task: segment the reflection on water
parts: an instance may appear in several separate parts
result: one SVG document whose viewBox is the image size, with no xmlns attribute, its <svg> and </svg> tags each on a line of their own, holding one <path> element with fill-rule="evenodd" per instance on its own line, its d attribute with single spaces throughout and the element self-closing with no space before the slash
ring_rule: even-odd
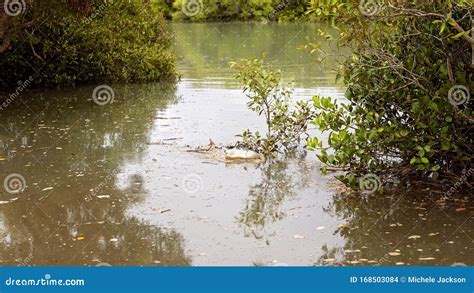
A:
<svg viewBox="0 0 474 293">
<path fill-rule="evenodd" d="M 333 58 L 327 58 L 323 64 L 312 63 L 308 54 L 299 48 L 306 44 L 308 36 L 312 38 L 318 35 L 319 26 L 314 24 L 300 23 L 271 23 L 267 24 L 257 23 L 226 23 L 222 24 L 208 23 L 195 24 L 181 23 L 173 23 L 172 27 L 176 35 L 176 49 L 178 53 L 180 70 L 184 79 L 194 81 L 198 80 L 197 87 L 209 86 L 211 88 L 221 88 L 238 87 L 237 81 L 234 77 L 235 73 L 229 68 L 229 62 L 235 62 L 245 58 L 262 58 L 263 52 L 267 54 L 266 61 L 271 64 L 277 69 L 281 69 L 285 81 L 290 83 L 302 96 L 311 96 L 318 94 L 335 97 L 342 96 L 345 88 L 335 86 L 335 78 L 337 65 L 335 56 L 347 55 L 347 52 L 337 46 L 336 42 L 329 43 L 321 37 L 314 40 L 321 41 L 321 49 L 331 53 Z M 336 37 L 336 31 L 329 31 Z"/>
<path fill-rule="evenodd" d="M 345 89 L 334 84 L 334 74 L 310 63 L 308 55 L 294 49 L 304 43 L 304 36 L 313 34 L 318 28 L 315 24 L 235 24 L 172 24 L 176 33 L 182 80 L 177 84 L 111 85 L 115 93 L 114 103 L 103 106 L 96 105 L 91 98 L 94 86 L 66 89 L 54 89 L 24 93 L 0 113 L 0 183 L 10 175 L 17 180 L 6 187 L 23 192 L 9 192 L 4 186 L 0 190 L 0 264 L 5 265 L 198 265 L 269 265 L 282 263 L 290 265 L 388 265 L 396 264 L 435 265 L 458 263 L 473 264 L 472 219 L 474 211 L 471 202 L 449 202 L 414 201 L 412 193 L 362 198 L 336 195 L 332 177 L 320 174 L 321 165 L 310 152 L 305 158 L 290 158 L 270 164 L 226 164 L 215 158 L 188 152 L 189 147 L 207 144 L 210 138 L 218 143 L 229 144 L 235 142 L 235 135 L 248 128 L 260 130 L 265 122 L 246 109 L 246 101 L 228 66 L 228 62 L 269 52 L 269 60 L 282 69 L 285 80 L 293 83 L 297 98 L 309 98 L 317 92 L 341 98 Z"/>
<path fill-rule="evenodd" d="M 239 221 L 244 226 L 245 232 L 245 236 L 252 236 L 258 239 L 264 239 L 268 245 L 270 243 L 268 229 L 271 224 L 284 218 L 287 213 L 291 213 L 291 211 L 286 211 L 281 207 L 284 201 L 293 197 L 297 196 L 296 188 L 297 190 L 309 185 L 307 181 L 309 177 L 305 175 L 308 174 L 308 167 L 305 163 L 296 164 L 296 170 L 291 173 L 288 169 L 288 161 L 277 161 L 270 164 L 263 164 L 260 166 L 261 178 L 260 182 L 250 187 L 248 196 L 245 207 L 240 213 Z"/>
<path fill-rule="evenodd" d="M 335 264 L 352 265 L 377 265 L 381 266 L 398 265 L 413 265 L 417 266 L 430 265 L 474 265 L 474 240 L 473 236 L 474 226 L 474 207 L 468 199 L 451 202 L 436 200 L 434 195 L 429 193 L 419 194 L 394 190 L 385 195 L 370 196 L 365 198 L 343 194 L 335 196 L 327 211 L 346 221 L 336 232 L 346 240 L 343 246 L 330 247 L 324 246 L 325 254 L 318 260 L 317 265 L 331 265 Z"/>
<path fill-rule="evenodd" d="M 171 229 L 166 229 L 150 226 L 136 218 L 124 216 L 129 203 L 140 201 L 144 194 L 139 187 L 139 176 L 130 178 L 129 186 L 121 190 L 115 187 L 115 175 L 120 174 L 120 164 L 128 157 L 136 157 L 144 148 L 148 131 L 156 110 L 176 102 L 174 85 L 142 85 L 138 86 L 115 87 L 117 101 L 108 108 L 96 106 L 90 99 L 92 88 L 84 88 L 61 92 L 52 91 L 34 94 L 3 111 L 0 132 L 2 148 L 0 152 L 2 175 L 17 173 L 24 177 L 27 188 L 20 194 L 2 192 L 0 215 L 1 262 L 5 265 L 92 265 L 105 262 L 114 265 L 189 265 L 192 261 L 185 255 L 182 235 Z"/>
<path fill-rule="evenodd" d="M 284 217 L 284 213 L 280 207 L 283 200 L 287 197 L 294 196 L 293 185 L 292 179 L 286 170 L 285 162 L 279 162 L 262 167 L 262 181 L 250 188 L 248 199 L 245 207 L 240 216 L 240 222 L 246 226 L 246 235 L 250 234 L 259 239 L 266 237 L 266 224 L 280 220 Z"/>
</svg>

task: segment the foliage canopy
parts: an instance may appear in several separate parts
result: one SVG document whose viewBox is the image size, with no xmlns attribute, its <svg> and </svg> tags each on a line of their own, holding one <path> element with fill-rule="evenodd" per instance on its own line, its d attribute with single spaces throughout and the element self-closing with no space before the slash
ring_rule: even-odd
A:
<svg viewBox="0 0 474 293">
<path fill-rule="evenodd" d="M 472 95 L 473 89 L 473 39 L 470 35 L 472 26 L 473 9 L 472 2 L 462 1 L 412 1 L 384 2 L 373 15 L 368 15 L 351 1 L 337 8 L 338 21 L 352 22 L 350 34 L 342 32 L 343 42 L 355 51 L 345 64 L 341 76 L 348 87 L 346 95 L 347 101 L 342 103 L 323 97 L 314 97 L 314 106 L 320 113 L 313 123 L 322 131 L 330 133 L 328 141 L 324 142 L 314 138 L 309 142 L 309 146 L 320 151 L 318 156 L 322 162 L 333 168 L 349 168 L 349 172 L 340 178 L 352 186 L 358 186 L 358 178 L 367 173 L 373 173 L 385 178 L 391 175 L 415 181 L 419 178 L 454 181 L 473 168 L 473 124 L 474 120 Z M 318 44 L 309 44 L 313 52 L 317 51 Z M 320 13 L 331 8 L 322 4 Z M 471 176 L 466 183 L 472 182 Z"/>
<path fill-rule="evenodd" d="M 161 14 L 147 1 L 115 1 L 99 0 L 79 2 L 55 0 L 51 1 L 33 0 L 26 3 L 26 12 L 17 16 L 3 15 L 1 41 L 8 43 L 4 51 L 0 53 L 2 60 L 0 67 L 0 86 L 15 86 L 19 80 L 24 80 L 30 76 L 34 76 L 34 83 L 43 85 L 68 84 L 99 81 L 110 82 L 127 82 L 148 81 L 174 78 L 175 72 L 174 64 L 175 60 L 174 54 L 169 50 L 172 41 L 172 37 Z"/>
</svg>

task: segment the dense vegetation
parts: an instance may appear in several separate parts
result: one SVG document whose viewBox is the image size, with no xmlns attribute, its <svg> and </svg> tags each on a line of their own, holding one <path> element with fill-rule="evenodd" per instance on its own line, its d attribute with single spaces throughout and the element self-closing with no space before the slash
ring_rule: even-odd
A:
<svg viewBox="0 0 474 293">
<path fill-rule="evenodd" d="M 0 32 L 0 54 L 2 61 L 0 65 L 0 86 L 16 86 L 19 81 L 26 80 L 32 75 L 33 83 L 42 85 L 69 84 L 98 81 L 107 82 L 130 82 L 158 80 L 175 77 L 174 55 L 169 49 L 172 39 L 162 15 L 146 1 L 74 1 L 48 1 L 34 0 L 25 2 L 19 6 L 11 5 L 9 15 L 7 10 L 2 9 Z M 21 14 L 15 15 L 15 9 L 20 9 Z"/>
<path fill-rule="evenodd" d="M 416 3 L 400 1 L 394 5 L 387 1 L 385 6 L 373 7 L 358 7 L 353 4 L 339 7 L 338 17 L 352 23 L 350 35 L 346 34 L 342 41 L 354 50 L 354 54 L 344 65 L 342 76 L 348 87 L 346 95 L 348 102 L 341 104 L 329 98 L 314 97 L 314 105 L 320 112 L 314 123 L 321 131 L 329 132 L 329 140 L 325 143 L 315 138 L 308 145 L 321 151 L 319 158 L 330 167 L 350 171 L 340 179 L 352 186 L 364 187 L 360 179 L 369 173 L 385 182 L 392 180 L 391 176 L 410 179 L 413 183 L 420 179 L 432 179 L 432 183 L 455 182 L 461 180 L 472 188 L 472 173 L 474 155 L 473 102 L 470 98 L 473 90 L 473 60 L 474 40 L 471 36 L 473 10 L 472 1 L 427 1 Z M 318 44 L 307 46 L 317 53 Z"/>
<path fill-rule="evenodd" d="M 282 20 L 294 20 L 303 18 L 309 7 L 311 0 L 155 0 L 154 3 L 164 14 L 169 19 L 180 21 L 194 21 L 198 22 L 207 21 L 226 21 L 237 20 L 246 21 L 253 20 L 260 21 L 265 20 L 269 21 Z"/>
<path fill-rule="evenodd" d="M 473 102 L 471 98 L 474 82 L 474 39 L 471 34 L 473 11 L 472 3 L 463 0 L 455 1 L 427 1 L 423 3 L 407 3 L 400 1 L 394 5 L 390 2 L 372 2 L 368 5 L 360 5 L 360 1 L 312 1 L 310 13 L 327 20 L 329 25 L 340 30 L 341 44 L 352 49 L 353 53 L 343 64 L 340 76 L 347 86 L 346 101 L 341 103 L 328 97 L 313 97 L 315 116 L 313 123 L 320 131 L 328 133 L 328 141 L 322 141 L 315 136 L 307 143 L 310 149 L 318 152 L 317 156 L 325 165 L 323 172 L 330 170 L 346 171 L 339 179 L 354 188 L 373 192 L 381 189 L 387 183 L 394 182 L 427 183 L 448 188 L 457 182 L 455 190 L 463 186 L 472 189 L 474 160 Z M 280 88 L 278 76 L 269 68 L 264 68 L 260 60 L 245 60 L 237 66 L 242 83 L 250 99 L 249 108 L 264 115 L 269 127 L 266 139 L 249 131 L 244 132 L 243 141 L 251 146 L 262 145 L 266 147 L 253 147 L 262 152 L 281 149 L 281 144 L 285 145 L 286 134 L 280 135 L 276 130 L 281 127 L 288 129 L 296 143 L 295 135 L 306 133 L 307 127 L 303 120 L 314 115 L 310 110 L 301 111 L 301 102 L 297 102 L 297 108 L 293 114 L 288 108 L 281 110 L 290 93 Z M 310 43 L 305 47 L 319 59 L 324 53 L 320 43 Z M 337 27 L 340 22 L 353 23 L 349 30 L 345 27 Z M 279 126 L 281 116 L 287 122 Z"/>
</svg>

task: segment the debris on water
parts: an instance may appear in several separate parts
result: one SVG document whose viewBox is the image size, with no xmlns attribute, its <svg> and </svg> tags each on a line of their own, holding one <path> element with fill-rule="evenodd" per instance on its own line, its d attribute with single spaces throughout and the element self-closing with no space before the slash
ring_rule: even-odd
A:
<svg viewBox="0 0 474 293">
<path fill-rule="evenodd" d="M 400 227 L 404 225 L 400 223 L 393 223 L 395 224 L 390 224 L 390 227 Z"/>
<path fill-rule="evenodd" d="M 409 236 L 408 239 L 418 239 L 422 237 L 418 235 L 411 235 L 413 236 Z"/>
<path fill-rule="evenodd" d="M 353 260 L 355 261 L 351 261 L 348 263 L 353 264 L 358 264 L 361 262 L 357 260 Z"/>
<path fill-rule="evenodd" d="M 194 149 L 188 150 L 187 151 L 187 152 L 204 153 L 208 153 L 214 151 L 214 150 L 223 148 L 223 146 L 217 146 L 210 138 L 209 140 L 209 144 L 205 146 L 200 146 Z"/>
<path fill-rule="evenodd" d="M 425 257 L 423 258 L 419 258 L 420 261 L 428 261 L 435 260 L 435 258 L 433 257 Z"/>
<path fill-rule="evenodd" d="M 49 187 L 42 189 L 42 192 L 51 190 L 55 189 L 52 187 Z"/>
<path fill-rule="evenodd" d="M 116 242 L 119 240 L 117 238 L 113 238 L 108 241 L 112 242 Z"/>
<path fill-rule="evenodd" d="M 379 262 L 375 260 L 374 260 L 369 260 L 368 263 L 371 264 L 375 264 Z"/>
<path fill-rule="evenodd" d="M 110 198 L 110 195 L 100 195 L 96 196 L 97 198 L 101 199 Z"/>
<path fill-rule="evenodd" d="M 388 253 L 390 256 L 399 256 L 402 254 L 399 252 L 392 252 Z"/>
<path fill-rule="evenodd" d="M 403 262 L 398 262 L 396 263 L 395 264 L 395 265 L 400 266 L 402 266 L 406 264 Z"/>
<path fill-rule="evenodd" d="M 225 152 L 225 159 L 228 160 L 260 160 L 261 156 L 259 153 L 250 150 L 236 149 L 226 149 Z"/>
<path fill-rule="evenodd" d="M 238 148 L 234 146 L 225 146 L 221 144 L 217 144 L 209 138 L 209 145 L 201 146 L 187 150 L 187 152 L 197 153 L 202 154 L 210 155 L 212 159 L 220 161 L 229 162 L 236 162 L 243 161 L 248 162 L 255 161 L 259 161 L 263 158 L 260 154 L 254 151 L 246 149 Z M 208 159 L 205 163 L 210 163 Z M 190 145 L 186 147 L 191 147 Z"/>
</svg>

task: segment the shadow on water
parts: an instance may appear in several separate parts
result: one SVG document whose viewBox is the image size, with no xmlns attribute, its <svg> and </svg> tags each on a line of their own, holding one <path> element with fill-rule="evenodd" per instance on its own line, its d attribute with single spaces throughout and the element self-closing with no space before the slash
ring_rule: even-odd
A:
<svg viewBox="0 0 474 293">
<path fill-rule="evenodd" d="M 335 195 L 331 204 L 326 208 L 327 212 L 347 221 L 335 232 L 345 238 L 345 245 L 338 247 L 323 246 L 324 253 L 315 265 L 367 265 L 380 266 L 403 265 L 428 266 L 433 265 L 474 265 L 474 254 L 473 221 L 474 207 L 469 200 L 461 200 L 451 201 L 433 198 L 426 192 L 392 190 L 383 195 L 359 196 L 344 194 Z"/>
<path fill-rule="evenodd" d="M 53 90 L 42 93 L 33 93 L 16 101 L 2 112 L 0 163 L 2 177 L 12 173 L 24 178 L 25 190 L 20 193 L 2 191 L 0 210 L 0 257 L 2 265 L 95 265 L 103 262 L 112 265 L 191 265 L 191 260 L 185 255 L 183 237 L 172 228 L 152 226 L 134 217 L 127 217 L 126 212 L 128 205 L 141 201 L 146 193 L 140 186 L 140 175 L 123 179 L 122 188 L 117 187 L 121 165 L 129 158 L 139 156 L 146 144 L 147 134 L 158 110 L 163 109 L 176 102 L 175 85 L 167 84 L 149 84 L 130 86 L 114 86 L 115 100 L 111 105 L 97 106 L 90 97 L 94 87 L 87 87 L 65 90 Z M 20 187 L 13 182 L 12 188 Z"/>
<path fill-rule="evenodd" d="M 297 196 L 298 190 L 307 187 L 309 177 L 305 175 L 309 173 L 310 167 L 304 163 L 304 158 L 296 159 L 295 170 L 289 169 L 289 160 L 279 160 L 269 163 L 264 163 L 258 166 L 260 173 L 260 182 L 250 187 L 245 206 L 240 213 L 239 218 L 239 222 L 244 228 L 244 235 L 247 237 L 251 236 L 259 240 L 264 240 L 268 246 L 270 242 L 269 232 L 267 230 L 272 224 L 281 220 L 291 211 L 286 210 L 282 207 L 283 203 Z"/>
</svg>

